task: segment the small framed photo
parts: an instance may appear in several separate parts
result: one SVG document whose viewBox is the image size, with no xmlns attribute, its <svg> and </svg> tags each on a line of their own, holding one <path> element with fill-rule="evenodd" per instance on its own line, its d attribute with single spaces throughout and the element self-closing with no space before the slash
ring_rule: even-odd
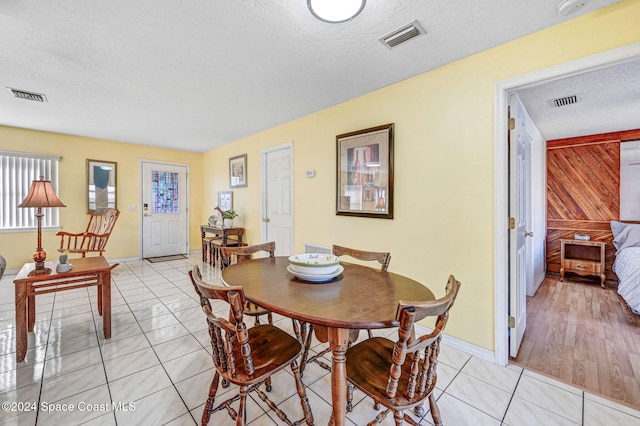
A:
<svg viewBox="0 0 640 426">
<path fill-rule="evenodd" d="M 113 162 L 87 159 L 87 210 L 102 210 L 110 208 L 117 208 L 116 190 L 117 188 L 117 163 Z"/>
<path fill-rule="evenodd" d="M 336 215 L 355 216 L 376 218 L 393 219 L 393 157 L 394 123 L 348 133 L 336 136 L 337 146 L 337 164 Z"/>
<path fill-rule="evenodd" d="M 229 159 L 230 188 L 242 188 L 247 187 L 247 155 L 243 154 Z"/>
<path fill-rule="evenodd" d="M 219 191 L 218 194 L 218 207 L 223 211 L 232 210 L 233 208 L 233 204 L 232 191 Z"/>
</svg>

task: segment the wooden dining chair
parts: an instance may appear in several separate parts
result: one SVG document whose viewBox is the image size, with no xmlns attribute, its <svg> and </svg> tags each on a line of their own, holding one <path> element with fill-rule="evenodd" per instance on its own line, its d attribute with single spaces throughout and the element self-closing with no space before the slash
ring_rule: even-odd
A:
<svg viewBox="0 0 640 426">
<path fill-rule="evenodd" d="M 236 262 L 242 262 L 251 259 L 251 256 L 257 253 L 262 252 L 267 253 L 269 257 L 273 258 L 275 255 L 276 246 L 274 241 L 250 246 L 228 247 L 229 246 L 220 247 L 220 261 L 221 269 L 223 270 L 231 264 L 233 255 L 236 257 Z M 267 315 L 268 324 L 273 324 L 273 320 L 271 311 L 258 306 L 246 300 L 244 310 L 244 315 L 255 317 L 255 325 L 260 325 L 260 316 Z"/>
<path fill-rule="evenodd" d="M 212 348 L 212 359 L 216 369 L 209 390 L 201 421 L 203 426 L 209 423 L 210 415 L 225 408 L 229 415 L 236 420 L 236 425 L 245 425 L 247 395 L 254 391 L 280 419 L 287 424 L 300 424 L 304 421 L 308 425 L 313 425 L 313 416 L 296 361 L 302 350 L 301 343 L 289 334 L 269 323 L 248 328 L 244 322 L 245 295 L 242 286 L 228 286 L 214 285 L 204 282 L 197 264 L 189 274 L 192 282 L 206 316 Z M 264 381 L 288 366 L 291 368 L 304 417 L 296 422 L 291 422 L 283 411 L 258 388 Z M 239 386 L 239 393 L 215 406 L 215 400 L 220 378 Z M 233 317 L 233 322 L 215 315 L 212 310 L 210 300 L 221 300 L 229 304 Z M 237 411 L 230 406 L 234 401 L 239 401 L 239 407 Z"/>
<path fill-rule="evenodd" d="M 388 252 L 376 252 L 359 250 L 337 245 L 333 245 L 332 252 L 335 255 L 340 257 L 344 256 L 348 256 L 358 260 L 365 261 L 377 261 L 381 266 L 381 271 L 387 271 L 391 258 L 391 254 Z"/>
<path fill-rule="evenodd" d="M 381 272 L 386 272 L 388 268 L 392 255 L 388 252 L 377 252 L 360 250 L 337 245 L 333 245 L 332 252 L 335 255 L 340 257 L 344 256 L 348 256 L 361 261 L 377 261 L 380 265 Z M 303 332 L 303 336 L 305 349 L 301 360 L 300 367 L 302 375 L 306 367 L 309 362 L 315 362 L 323 368 L 330 371 L 330 366 L 321 359 L 330 351 L 328 347 L 316 354 L 310 357 L 308 356 L 313 332 L 314 324 L 302 324 L 297 325 Z M 374 336 L 371 330 L 367 330 L 369 339 Z M 348 404 L 348 410 L 351 411 L 351 406 Z M 357 330 L 354 335 L 357 339 Z"/>
<path fill-rule="evenodd" d="M 384 337 L 376 337 L 365 340 L 349 348 L 346 353 L 346 368 L 348 381 L 376 402 L 387 409 L 378 415 L 368 426 L 382 422 L 389 412 L 393 412 L 396 425 L 402 425 L 404 420 L 413 425 L 418 424 L 403 411 L 414 407 L 418 416 L 424 415 L 422 405 L 428 397 L 433 422 L 437 426 L 442 426 L 442 420 L 433 394 L 437 381 L 437 374 L 436 370 L 442 334 L 460 287 L 459 283 L 452 274 L 447 282 L 445 296 L 438 300 L 426 302 L 399 301 L 396 318 L 399 322 L 398 337 L 395 342 Z M 415 338 L 414 323 L 427 317 L 437 317 L 433 331 L 426 335 Z M 354 395 L 351 388 L 347 392 L 349 403 Z"/>
</svg>

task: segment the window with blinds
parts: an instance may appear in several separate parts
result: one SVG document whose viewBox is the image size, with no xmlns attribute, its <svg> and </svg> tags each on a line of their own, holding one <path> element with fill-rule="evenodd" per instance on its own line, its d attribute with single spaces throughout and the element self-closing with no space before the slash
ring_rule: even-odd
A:
<svg viewBox="0 0 640 426">
<path fill-rule="evenodd" d="M 35 208 L 17 208 L 27 194 L 33 180 L 39 180 L 42 175 L 47 180 L 51 180 L 53 187 L 58 194 L 58 169 L 60 157 L 56 156 L 6 151 L 0 151 L 0 232 L 6 232 L 24 229 L 37 228 L 35 213 Z M 42 228 L 59 227 L 59 208 L 43 208 Z"/>
</svg>

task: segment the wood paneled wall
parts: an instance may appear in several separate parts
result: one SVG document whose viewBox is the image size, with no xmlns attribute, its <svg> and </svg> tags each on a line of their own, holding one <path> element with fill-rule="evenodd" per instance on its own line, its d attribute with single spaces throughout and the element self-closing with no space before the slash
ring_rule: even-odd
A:
<svg viewBox="0 0 640 426">
<path fill-rule="evenodd" d="M 546 259 L 548 272 L 560 272 L 560 238 L 573 239 L 576 233 L 589 234 L 592 241 L 606 241 L 606 280 L 618 280 L 611 269 L 615 255 L 615 248 L 612 243 L 613 238 L 609 222 L 613 220 L 619 220 L 620 156 L 620 143 L 633 140 L 640 140 L 640 129 L 626 131 L 547 141 L 547 226 Z"/>
<path fill-rule="evenodd" d="M 551 272 L 560 272 L 560 239 L 573 239 L 576 233 L 589 234 L 592 241 L 603 241 L 607 243 L 606 252 L 606 269 L 607 279 L 616 279 L 615 275 L 610 271 L 615 253 L 609 224 L 609 220 L 619 220 L 620 158 L 620 141 L 604 142 L 565 147 L 557 146 L 548 146 L 547 155 L 547 240 L 546 244 L 547 270 Z"/>
</svg>

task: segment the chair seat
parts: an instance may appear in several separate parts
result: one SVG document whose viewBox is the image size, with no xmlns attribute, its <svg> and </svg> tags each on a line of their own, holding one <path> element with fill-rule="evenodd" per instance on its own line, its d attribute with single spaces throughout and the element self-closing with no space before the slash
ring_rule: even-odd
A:
<svg viewBox="0 0 640 426">
<path fill-rule="evenodd" d="M 388 408 L 403 409 L 411 408 L 421 403 L 435 386 L 436 376 L 433 380 L 431 389 L 426 389 L 424 394 L 415 396 L 411 399 L 407 398 L 407 378 L 411 373 L 411 363 L 409 359 L 403 364 L 396 397 L 390 401 L 386 393 L 389 375 L 389 370 L 393 354 L 394 342 L 383 337 L 373 337 L 355 345 L 347 350 L 346 363 L 347 379 L 363 392 Z M 410 353 L 407 357 L 413 357 Z"/>
<path fill-rule="evenodd" d="M 253 360 L 254 374 L 250 376 L 246 374 L 245 366 L 242 362 L 243 357 L 240 352 L 240 345 L 234 345 L 234 358 L 239 361 L 236 366 L 237 370 L 235 376 L 227 372 L 221 373 L 222 377 L 235 384 L 241 385 L 254 384 L 264 381 L 266 377 L 270 376 L 274 373 L 289 366 L 294 359 L 298 357 L 302 350 L 302 346 L 293 336 L 274 326 L 269 324 L 257 325 L 248 329 L 249 337 L 249 343 Z"/>
</svg>

